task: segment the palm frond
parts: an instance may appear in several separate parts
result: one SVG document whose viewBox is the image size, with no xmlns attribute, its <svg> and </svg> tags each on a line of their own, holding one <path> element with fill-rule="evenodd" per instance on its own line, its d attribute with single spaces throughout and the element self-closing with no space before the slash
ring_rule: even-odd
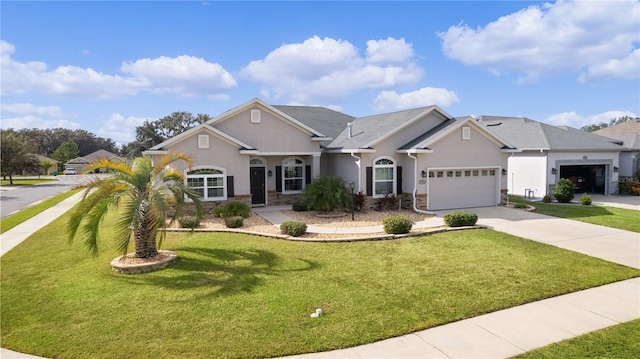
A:
<svg viewBox="0 0 640 359">
<path fill-rule="evenodd" d="M 169 153 L 163 156 L 154 164 L 153 173 L 157 175 L 161 173 L 166 167 L 175 162 L 180 160 L 185 162 L 190 169 L 193 163 L 191 156 L 187 155 L 187 154 L 170 151 Z"/>
<path fill-rule="evenodd" d="M 126 173 L 130 175 L 132 174 L 132 170 L 130 165 L 126 162 L 112 161 L 105 158 L 102 158 L 97 160 L 86 165 L 80 173 L 85 174 L 97 169 L 105 168 L 117 172 Z"/>
<path fill-rule="evenodd" d="M 81 240 L 95 258 L 98 254 L 98 245 L 100 224 L 107 213 L 112 200 L 109 196 L 100 198 L 86 214 L 83 221 L 83 225 L 81 231 Z"/>
</svg>

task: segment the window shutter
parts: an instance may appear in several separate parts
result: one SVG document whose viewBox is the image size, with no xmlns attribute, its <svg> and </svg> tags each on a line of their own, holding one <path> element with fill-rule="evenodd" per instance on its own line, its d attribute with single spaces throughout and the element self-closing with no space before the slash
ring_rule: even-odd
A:
<svg viewBox="0 0 640 359">
<path fill-rule="evenodd" d="M 373 194 L 373 168 L 371 167 L 366 167 L 366 195 L 368 196 L 372 196 Z"/>
<path fill-rule="evenodd" d="M 311 167 L 312 166 L 309 165 L 305 166 L 305 184 L 309 184 L 312 182 L 311 173 Z"/>
<path fill-rule="evenodd" d="M 234 189 L 234 176 L 227 176 L 227 197 L 230 198 L 234 197 L 235 196 Z"/>
<path fill-rule="evenodd" d="M 276 192 L 282 193 L 282 166 L 276 166 Z"/>
<path fill-rule="evenodd" d="M 397 193 L 395 194 L 399 195 L 403 193 L 402 188 L 402 166 L 397 166 Z"/>
</svg>

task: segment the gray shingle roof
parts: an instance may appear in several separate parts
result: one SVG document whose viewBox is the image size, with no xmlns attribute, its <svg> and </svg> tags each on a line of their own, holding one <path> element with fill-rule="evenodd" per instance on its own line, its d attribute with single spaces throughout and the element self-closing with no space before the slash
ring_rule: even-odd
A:
<svg viewBox="0 0 640 359">
<path fill-rule="evenodd" d="M 302 123 L 307 126 L 312 128 L 330 138 L 335 138 L 340 132 L 346 128 L 348 123 L 354 120 L 354 117 L 346 114 L 323 107 L 311 106 L 295 106 L 273 105 L 273 107 Z"/>
<path fill-rule="evenodd" d="M 365 148 L 371 143 L 402 126 L 408 121 L 435 106 L 429 106 L 408 110 L 382 114 L 358 118 L 352 121 L 352 137 L 349 139 L 349 131 L 346 127 L 327 147 L 333 149 L 361 149 Z M 441 122 L 439 121 L 433 124 L 434 127 Z"/>
<path fill-rule="evenodd" d="M 592 133 L 599 135 L 618 140 L 623 142 L 623 146 L 635 150 L 640 149 L 640 119 L 636 118 L 631 120 L 595 131 Z"/>
<path fill-rule="evenodd" d="M 623 150 L 622 146 L 613 143 L 599 136 L 580 131 L 573 131 L 549 125 L 526 118 L 487 116 L 481 116 L 480 120 L 488 129 L 518 148 L 522 150 L 585 150 L 589 151 L 598 150 L 608 151 Z"/>
</svg>

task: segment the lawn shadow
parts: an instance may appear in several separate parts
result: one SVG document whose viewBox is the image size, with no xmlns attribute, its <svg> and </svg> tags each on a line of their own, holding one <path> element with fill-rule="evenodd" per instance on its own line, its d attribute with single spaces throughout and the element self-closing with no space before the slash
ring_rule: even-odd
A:
<svg viewBox="0 0 640 359">
<path fill-rule="evenodd" d="M 546 204 L 551 212 L 550 214 L 555 216 L 569 219 L 590 217 L 607 216 L 613 216 L 614 214 L 610 212 L 607 208 L 599 206 L 583 205 L 571 202 L 573 203 L 562 203 Z M 538 213 L 548 214 L 544 210 Z"/>
<path fill-rule="evenodd" d="M 241 250 L 233 250 L 193 247 L 183 247 L 175 249 L 178 254 L 178 260 L 168 268 L 161 271 L 129 277 L 125 280 L 139 284 L 156 286 L 171 290 L 181 291 L 196 289 L 200 292 L 195 298 L 226 296 L 253 291 L 257 287 L 261 285 L 270 277 L 278 276 L 285 272 L 307 271 L 317 269 L 320 265 L 316 262 L 303 259 L 298 259 L 293 269 L 290 265 L 285 268 L 277 255 L 268 251 L 255 249 Z M 190 296 L 188 300 L 193 300 L 194 296 Z"/>
</svg>

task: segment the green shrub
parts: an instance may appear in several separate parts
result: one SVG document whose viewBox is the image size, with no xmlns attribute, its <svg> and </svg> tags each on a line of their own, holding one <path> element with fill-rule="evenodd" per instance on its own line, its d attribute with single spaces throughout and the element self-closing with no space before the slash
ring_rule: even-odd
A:
<svg viewBox="0 0 640 359">
<path fill-rule="evenodd" d="M 341 209 L 348 208 L 350 204 L 350 192 L 346 187 L 343 179 L 336 176 L 322 176 L 315 179 L 311 184 L 307 185 L 302 195 L 302 199 L 308 203 L 309 208 L 318 211 L 332 211 L 335 209 Z"/>
<path fill-rule="evenodd" d="M 303 199 L 299 199 L 293 203 L 292 206 L 292 210 L 298 212 L 302 212 L 307 211 L 309 210 L 309 206 L 307 202 Z"/>
<path fill-rule="evenodd" d="M 224 218 L 236 216 L 240 216 L 244 218 L 248 218 L 251 214 L 251 210 L 248 205 L 243 202 L 239 202 L 229 202 L 225 204 L 221 213 Z"/>
<path fill-rule="evenodd" d="M 179 226 L 182 228 L 195 228 L 199 226 L 199 219 L 195 216 L 188 215 L 184 215 L 179 218 L 178 219 Z"/>
<path fill-rule="evenodd" d="M 402 216 L 390 216 L 383 219 L 383 227 L 385 232 L 389 234 L 402 234 L 409 233 L 412 227 L 413 223 L 409 218 Z"/>
<path fill-rule="evenodd" d="M 558 202 L 563 203 L 569 203 L 575 196 L 575 185 L 569 179 L 561 178 L 553 189 L 552 193 Z"/>
<path fill-rule="evenodd" d="M 298 221 L 286 221 L 280 224 L 280 230 L 286 234 L 294 237 L 298 237 L 306 233 L 307 226 L 304 222 Z"/>
<path fill-rule="evenodd" d="M 447 226 L 451 227 L 470 226 L 475 225 L 478 219 L 477 214 L 472 212 L 464 211 L 456 211 L 448 213 L 444 217 L 444 222 Z"/>
<path fill-rule="evenodd" d="M 238 228 L 243 226 L 243 222 L 244 218 L 241 216 L 232 216 L 228 217 L 225 217 L 225 223 L 226 227 L 231 228 Z"/>
<path fill-rule="evenodd" d="M 545 203 L 550 203 L 552 202 L 552 198 L 551 196 L 547 194 L 548 195 L 546 195 L 542 198 L 542 202 Z"/>
<path fill-rule="evenodd" d="M 222 217 L 223 209 L 224 209 L 223 206 L 217 206 L 213 208 L 212 211 L 213 216 L 217 218 L 221 218 Z"/>
<path fill-rule="evenodd" d="M 524 209 L 528 207 L 526 204 L 518 203 L 517 202 L 514 206 L 514 208 L 519 209 Z"/>
<path fill-rule="evenodd" d="M 592 200 L 590 196 L 585 193 L 583 193 L 579 200 L 582 205 L 590 205 L 592 204 Z"/>
</svg>

